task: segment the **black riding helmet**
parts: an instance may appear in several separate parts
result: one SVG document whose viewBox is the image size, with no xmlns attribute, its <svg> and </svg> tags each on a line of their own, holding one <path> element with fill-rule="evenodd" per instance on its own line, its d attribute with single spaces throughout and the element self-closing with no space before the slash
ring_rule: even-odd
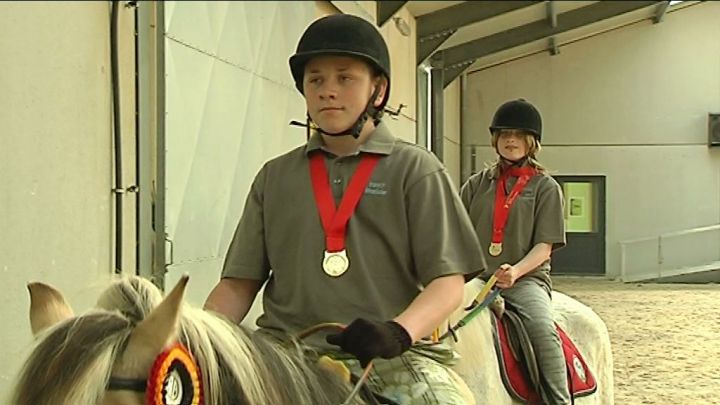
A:
<svg viewBox="0 0 720 405">
<path fill-rule="evenodd" d="M 516 100 L 509 101 L 501 105 L 496 112 L 493 118 L 491 126 L 489 127 L 491 134 L 498 130 L 505 129 L 517 129 L 526 131 L 532 134 L 539 143 L 542 135 L 542 121 L 540 113 L 532 104 L 521 98 Z"/>
<path fill-rule="evenodd" d="M 381 105 L 377 108 L 373 104 L 376 94 L 369 100 L 365 113 L 361 116 L 353 127 L 334 135 L 343 135 L 349 133 L 356 137 L 369 116 L 377 119 L 388 101 L 390 89 L 390 60 L 388 48 L 383 38 L 377 29 L 369 22 L 359 17 L 346 14 L 338 14 L 324 17 L 313 22 L 306 30 L 300 39 L 296 52 L 289 60 L 290 69 L 297 89 L 303 94 L 303 80 L 305 66 L 310 59 L 317 56 L 330 55 L 348 56 L 360 58 L 369 64 L 375 71 L 384 75 L 387 81 L 387 88 Z"/>
</svg>

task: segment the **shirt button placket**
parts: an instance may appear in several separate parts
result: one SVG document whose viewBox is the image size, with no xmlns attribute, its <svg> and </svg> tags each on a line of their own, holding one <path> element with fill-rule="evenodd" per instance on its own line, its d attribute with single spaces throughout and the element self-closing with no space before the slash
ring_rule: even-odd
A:
<svg viewBox="0 0 720 405">
<path fill-rule="evenodd" d="M 343 182 L 341 170 L 342 163 L 339 159 L 335 159 L 331 174 L 333 189 L 333 193 L 336 198 L 341 198 L 343 190 L 342 184 Z"/>
</svg>

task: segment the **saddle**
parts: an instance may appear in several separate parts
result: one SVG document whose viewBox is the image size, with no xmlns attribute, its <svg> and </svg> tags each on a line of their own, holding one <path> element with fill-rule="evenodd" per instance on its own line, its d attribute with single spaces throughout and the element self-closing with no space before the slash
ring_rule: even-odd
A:
<svg viewBox="0 0 720 405">
<path fill-rule="evenodd" d="M 493 312 L 491 316 L 494 334 L 494 345 L 498 356 L 500 369 L 503 382 L 508 392 L 517 400 L 530 404 L 542 404 L 542 387 L 540 383 L 540 372 L 530 340 L 519 316 L 508 305 L 500 318 Z M 582 356 L 568 335 L 556 324 L 565 357 L 569 388 L 572 400 L 594 393 L 598 387 L 595 379 Z"/>
</svg>

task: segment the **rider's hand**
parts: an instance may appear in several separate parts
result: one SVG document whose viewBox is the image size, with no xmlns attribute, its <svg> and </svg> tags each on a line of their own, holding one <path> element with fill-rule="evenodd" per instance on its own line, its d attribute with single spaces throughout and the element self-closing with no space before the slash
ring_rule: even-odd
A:
<svg viewBox="0 0 720 405">
<path fill-rule="evenodd" d="M 388 359 L 398 356 L 410 348 L 412 343 L 410 335 L 401 325 L 394 321 L 380 322 L 359 318 L 350 323 L 341 333 L 328 335 L 325 340 L 331 344 L 339 346 L 342 350 L 355 356 L 363 368 L 373 359 L 377 357 Z"/>
<path fill-rule="evenodd" d="M 496 285 L 498 288 L 505 289 L 511 288 L 515 283 L 519 277 L 517 269 L 513 266 L 509 264 L 505 263 L 500 266 L 495 272 L 494 274 L 496 278 Z"/>
</svg>

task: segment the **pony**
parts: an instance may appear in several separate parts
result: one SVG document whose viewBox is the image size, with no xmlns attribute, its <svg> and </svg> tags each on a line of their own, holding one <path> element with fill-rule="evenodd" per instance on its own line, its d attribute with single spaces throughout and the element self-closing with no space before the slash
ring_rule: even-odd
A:
<svg viewBox="0 0 720 405">
<path fill-rule="evenodd" d="M 130 405 L 145 403 L 146 385 L 156 359 L 172 342 L 181 342 L 197 361 L 205 405 L 249 404 L 345 404 L 353 388 L 337 374 L 308 356 L 298 341 L 290 346 L 230 322 L 212 313 L 182 304 L 187 278 L 183 277 L 165 299 L 153 284 L 143 278 L 132 276 L 117 280 L 99 296 L 96 308 L 77 317 L 60 292 L 45 283 L 30 283 L 30 324 L 37 341 L 21 372 L 12 397 L 13 405 L 79 404 Z M 461 359 L 452 369 L 459 375 L 457 384 L 479 403 L 512 404 L 513 400 L 503 386 L 494 349 L 489 311 L 484 311 L 472 321 L 457 331 L 456 349 Z M 579 404 L 612 404 L 612 360 L 608 335 L 604 323 L 591 309 L 563 294 L 555 292 L 553 297 L 558 321 L 573 339 L 596 377 L 598 388 L 597 393 L 575 400 Z M 466 302 L 470 302 L 484 285 L 475 279 L 466 285 Z M 461 319 L 464 313 L 461 307 L 453 315 L 451 323 Z M 363 403 L 359 398 L 350 403 Z"/>
<path fill-rule="evenodd" d="M 352 389 L 340 376 L 307 356 L 299 346 L 288 346 L 259 333 L 254 333 L 209 312 L 189 307 L 182 302 L 188 277 L 184 276 L 164 300 L 158 289 L 151 283 L 139 277 L 128 277 L 114 283 L 100 295 L 97 308 L 76 317 L 60 292 L 45 283 L 30 283 L 30 323 L 36 342 L 20 373 L 12 398 L 14 405 L 84 404 L 127 405 L 145 404 L 145 385 L 158 355 L 172 342 L 181 342 L 197 361 L 204 397 L 202 401 L 175 400 L 166 403 L 219 405 L 316 404 L 337 405 L 345 402 Z"/>
<path fill-rule="evenodd" d="M 580 405 L 589 404 L 600 404 L 605 405 L 614 403 L 613 361 L 609 333 L 603 320 L 590 308 L 563 293 L 553 291 L 552 298 L 555 320 L 571 338 L 584 358 L 598 383 L 596 392 L 587 396 L 576 398 L 573 403 Z M 471 321 L 456 331 L 457 339 L 454 345 L 461 358 L 453 368 L 464 380 L 474 394 L 478 402 L 496 405 L 521 403 L 513 399 L 504 386 L 498 365 L 498 358 L 494 346 L 490 309 L 481 312 Z M 466 284 L 464 302 L 471 302 L 483 288 L 484 282 L 476 278 Z M 450 324 L 455 325 L 466 313 L 460 307 L 451 317 Z"/>
</svg>

